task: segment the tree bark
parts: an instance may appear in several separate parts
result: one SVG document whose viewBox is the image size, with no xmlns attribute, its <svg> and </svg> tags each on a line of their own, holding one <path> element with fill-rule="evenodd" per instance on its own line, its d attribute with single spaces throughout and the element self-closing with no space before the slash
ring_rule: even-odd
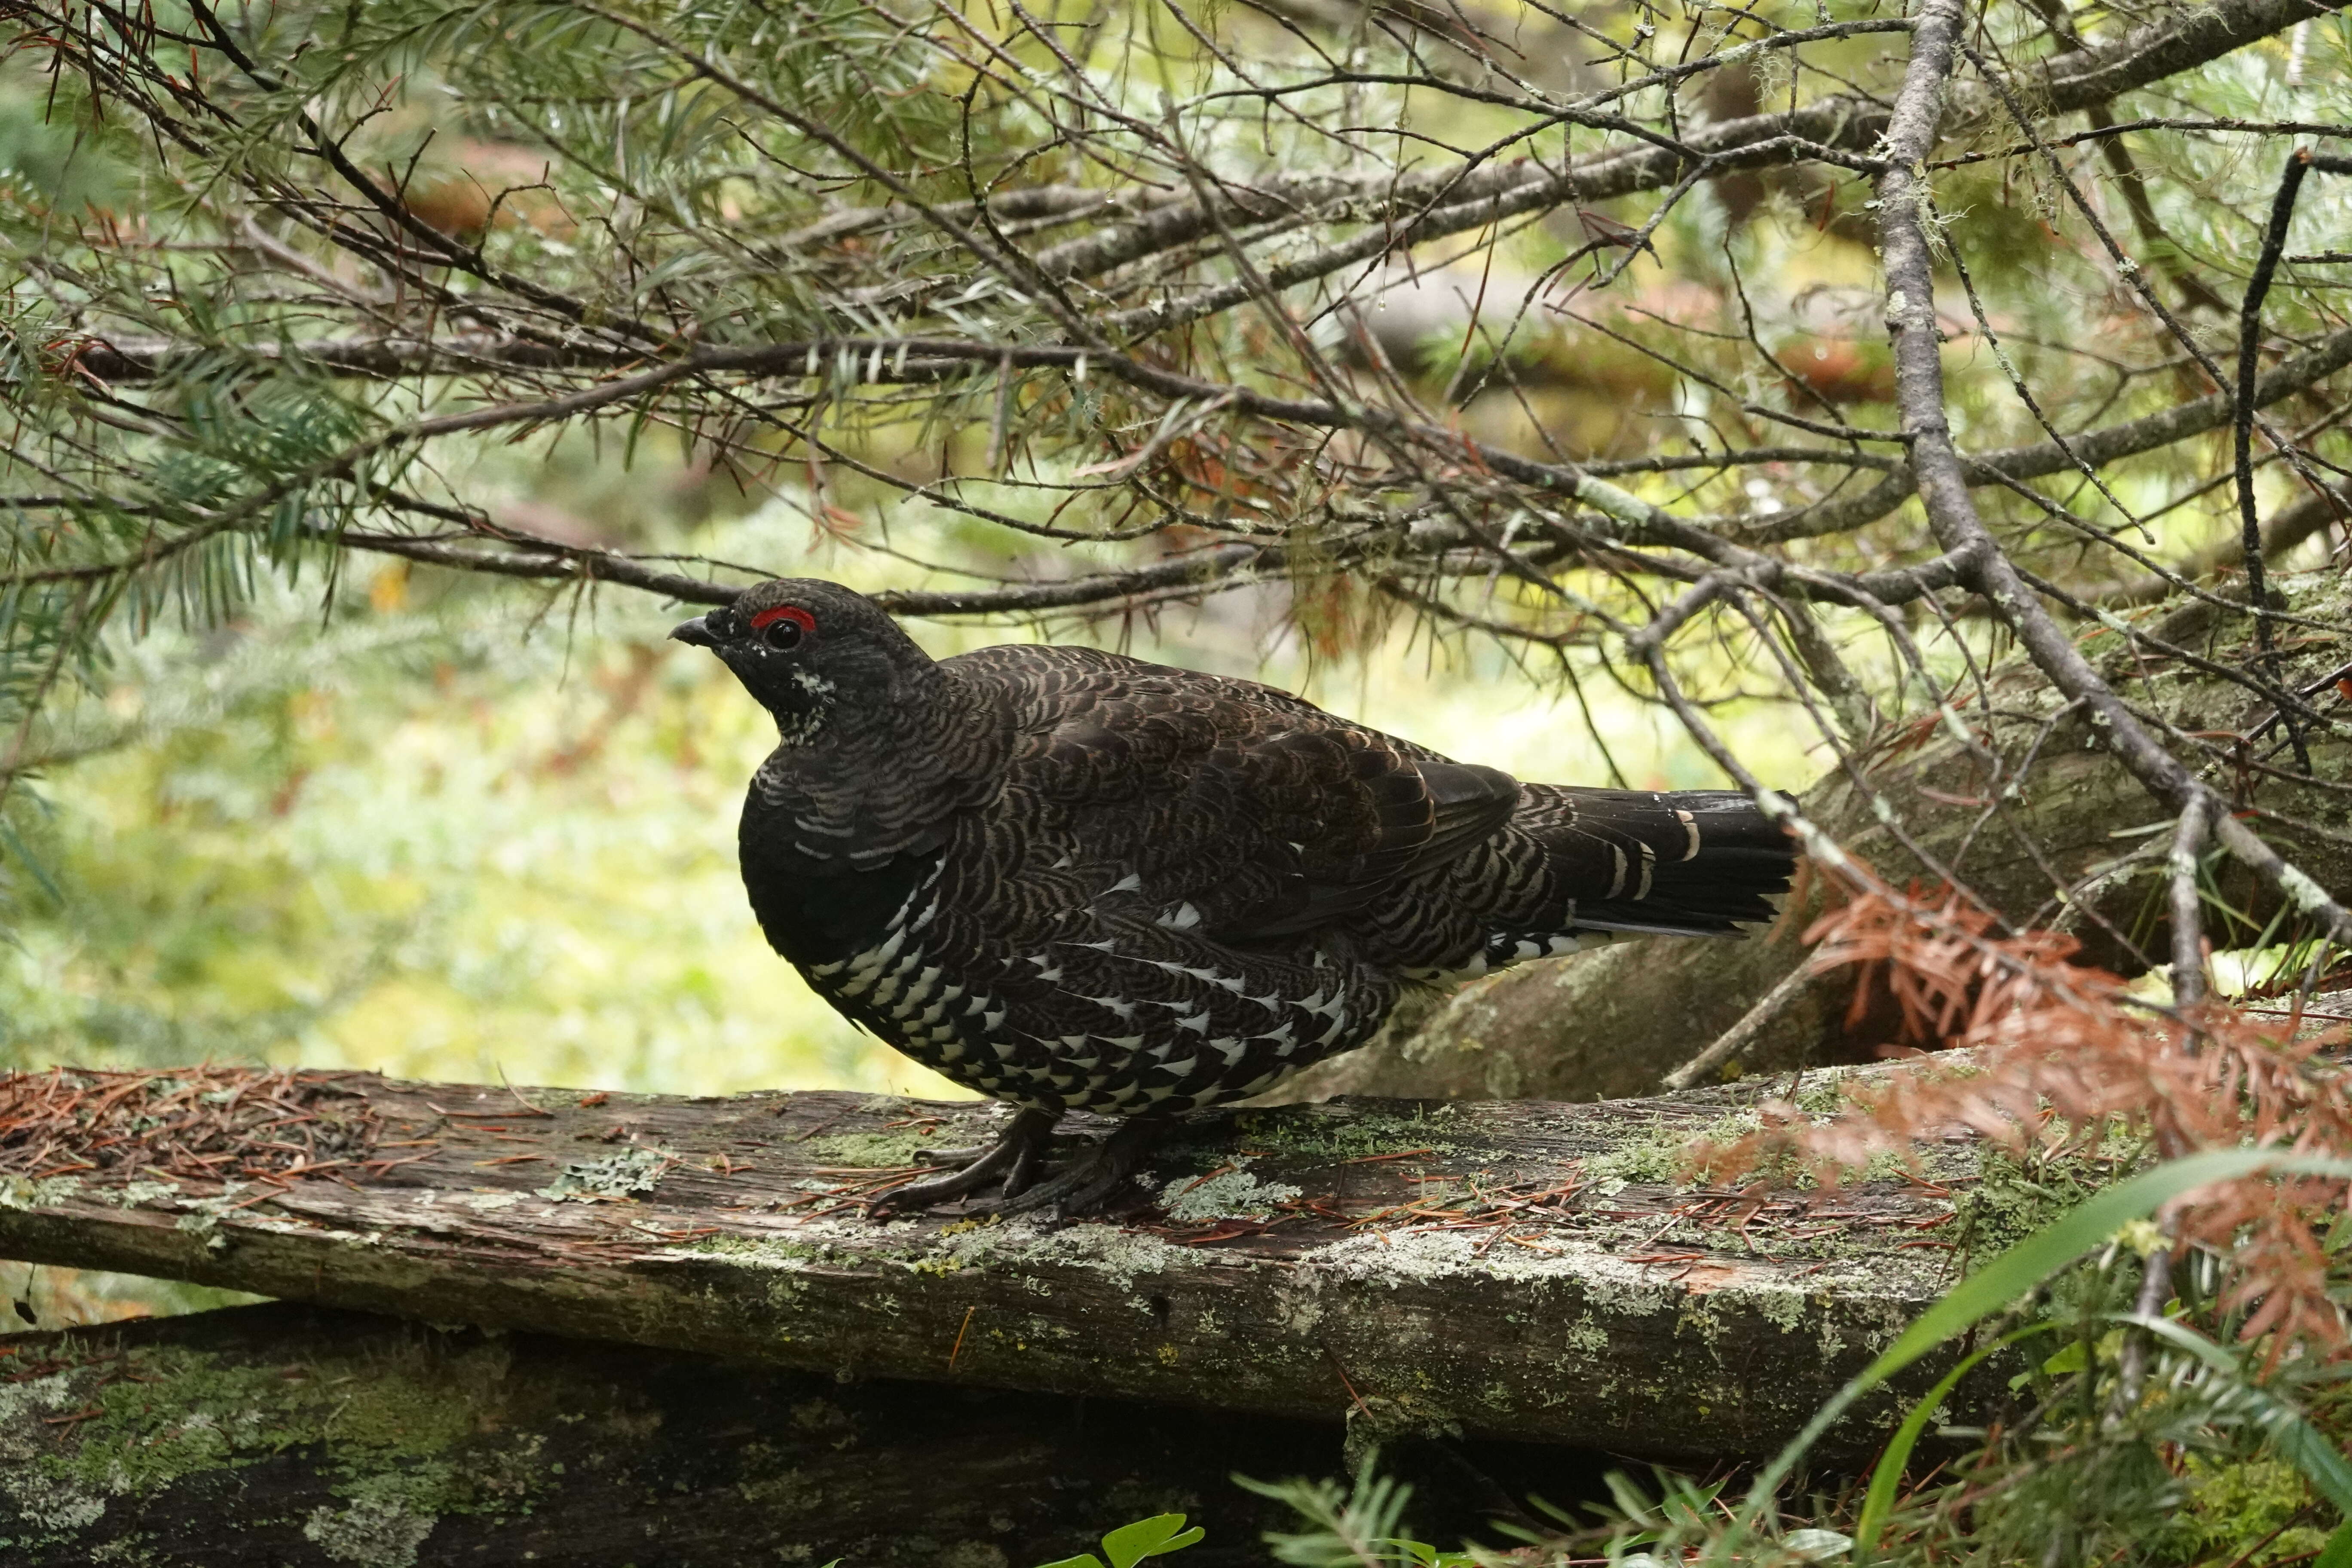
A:
<svg viewBox="0 0 2352 1568">
<path fill-rule="evenodd" d="M 2084 939 L 2085 961 L 2135 975 L 2165 952 L 2169 935 L 2163 890 L 2170 816 L 2100 745 L 2093 730 L 2024 659 L 2010 658 L 1987 676 L 1988 702 L 1965 704 L 1978 742 L 2021 776 L 2014 796 L 1993 805 L 1983 767 L 1932 714 L 1882 731 L 1856 750 L 1859 771 L 1894 812 L 1891 825 L 1849 775 L 1833 772 L 1802 796 L 1803 812 L 1895 882 L 1940 879 L 1897 836 L 1896 826 L 2017 925 L 2056 925 Z M 1649 1094 L 1806 959 L 1801 934 L 1822 910 L 1822 886 L 1808 881 L 1777 926 L 1742 940 L 1647 940 L 1523 965 L 1402 1014 L 1371 1046 L 1309 1070 L 1268 1099 L 1288 1103 L 1337 1095 L 1577 1100 Z M 2341 897 L 2352 882 L 2352 740 L 2338 696 L 2326 686 L 2310 700 L 2331 706 L 2336 721 L 2307 732 L 2315 784 L 2242 769 L 2238 800 L 2297 820 L 2252 825 L 2317 882 Z M 2126 699 L 2186 731 L 2252 732 L 2269 707 L 2243 688 L 2178 658 L 2132 659 L 2116 634 L 2094 628 L 2083 645 Z M 1874 1014 L 1849 1026 L 1850 973 L 1808 982 L 1760 1030 L 1741 1058 L 1750 1071 L 1868 1059 L 1890 1037 L 1889 1020 Z M 2246 619 L 2200 600 L 2176 600 L 2141 611 L 2137 621 L 2173 646 L 2235 668 L 2252 652 Z M 2279 582 L 2294 613 L 2327 627 L 2352 627 L 2352 581 L 2330 571 Z M 2306 627 L 2288 631 L 2282 685 L 2303 687 L 2338 669 L 2352 652 L 2352 638 Z M 2277 902 L 2239 868 L 2216 870 L 2223 897 L 2257 924 L 2214 935 L 2220 948 L 2252 941 Z M 2246 752 L 2274 768 L 2292 767 L 2282 733 L 2273 726 Z"/>
<path fill-rule="evenodd" d="M 1276 1506 L 1230 1483 L 1234 1470 L 1268 1479 L 1338 1471 L 1342 1442 L 1339 1424 L 1221 1417 L 1109 1402 L 877 1382 L 843 1385 L 824 1374 L 744 1367 L 694 1354 L 409 1323 L 382 1316 L 279 1303 L 114 1326 L 0 1338 L 0 1556 L 16 1568 L 74 1568 L 107 1561 L 170 1568 L 271 1563 L 295 1568 L 413 1568 L 417 1563 L 619 1568 L 625 1563 L 911 1565 L 1018 1568 L 1088 1551 L 1105 1531 L 1160 1511 L 1185 1511 L 1208 1535 L 1187 1557 L 1207 1568 L 1262 1562 L 1261 1531 L 1284 1521 Z"/>
<path fill-rule="evenodd" d="M 1772 1450 L 1936 1295 L 1976 1232 L 1976 1151 L 1949 1144 L 1926 1156 L 1940 1187 L 1893 1180 L 1763 1204 L 1676 1184 L 1676 1152 L 1694 1133 L 1753 1125 L 1752 1103 L 1788 1080 L 1611 1105 L 1349 1103 L 1241 1113 L 1190 1124 L 1163 1148 L 1143 1178 L 1156 1198 L 1119 1223 L 865 1218 L 860 1197 L 890 1183 L 924 1145 L 984 1142 L 1003 1108 L 816 1092 L 698 1100 L 402 1084 L 366 1075 L 269 1075 L 194 1068 L 167 1074 L 0 1079 L 0 1258 L 182 1279 L 314 1303 L 680 1350 L 838 1375 L 1156 1400 L 1282 1418 L 1352 1419 L 1367 1433 L 1428 1431 L 1565 1443 L 1660 1458 Z M 1832 1448 L 1867 1448 L 1932 1366 L 1844 1426 Z M 260 1132 L 207 1133 L 213 1121 L 265 1103 L 292 1108 Z"/>
</svg>

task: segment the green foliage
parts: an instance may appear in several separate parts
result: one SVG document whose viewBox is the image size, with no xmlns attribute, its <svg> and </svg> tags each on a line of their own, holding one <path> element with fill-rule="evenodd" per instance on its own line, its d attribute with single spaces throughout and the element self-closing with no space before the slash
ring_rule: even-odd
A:
<svg viewBox="0 0 2352 1568">
<path fill-rule="evenodd" d="M 1932 1351 L 1991 1319 L 2084 1254 L 2107 1244 L 2123 1226 L 2150 1216 L 2170 1200 L 2206 1184 L 2264 1170 L 2326 1174 L 2352 1174 L 2352 1163 L 2259 1151 L 2208 1152 L 2166 1164 L 2096 1194 L 1983 1264 L 1931 1308 L 1820 1409 L 1807 1426 L 1759 1476 L 1749 1492 L 1748 1513 L 1759 1519 L 1780 1487 L 1815 1442 L 1856 1400 Z"/>
<path fill-rule="evenodd" d="M 2026 1339 L 2052 1331 L 2057 1324 L 2035 1323 L 2013 1330 L 1960 1358 L 1913 1406 L 1884 1448 L 1871 1473 L 1863 1508 L 1853 1533 L 1865 1552 L 1875 1548 L 1921 1434 L 1947 1398 L 1967 1374 L 1990 1357 Z M 2057 1355 L 2042 1363 L 2044 1373 L 2059 1371 Z M 2061 1356 L 2079 1350 L 2079 1342 L 2071 1342 Z"/>
<path fill-rule="evenodd" d="M 112 137 L 81 135 L 68 123 L 61 123 L 49 106 L 49 84 L 25 69 L 21 61 L 0 70 L 0 184 L 11 185 L 51 212 L 69 212 L 118 198 L 122 174 L 110 146 Z"/>
<path fill-rule="evenodd" d="M 1042 1568 L 1129 1568 L 1148 1558 L 1170 1555 L 1201 1541 L 1205 1532 L 1198 1527 L 1187 1529 L 1185 1514 L 1167 1513 L 1135 1521 L 1109 1531 L 1102 1537 L 1102 1556 L 1090 1552 L 1045 1564 Z"/>
<path fill-rule="evenodd" d="M 1607 1552 L 1613 1561 L 1635 1568 L 1649 1568 L 1659 1560 L 1648 1548 L 1663 1548 L 1672 1556 L 1685 1540 L 1703 1539 L 1720 1527 L 1724 1510 L 1719 1500 L 1727 1483 L 1721 1480 L 1706 1483 L 1662 1468 L 1653 1473 L 1654 1492 L 1622 1472 L 1612 1472 L 1606 1479 L 1615 1516 L 1607 1537 Z"/>
<path fill-rule="evenodd" d="M 1475 1558 L 1463 1552 L 1443 1552 L 1397 1533 L 1412 1489 L 1378 1474 L 1375 1461 L 1368 1458 L 1348 1488 L 1336 1481 L 1298 1479 L 1269 1483 L 1236 1477 L 1237 1484 L 1291 1507 L 1306 1528 L 1297 1531 L 1272 1531 L 1265 1538 L 1276 1562 L 1302 1568 L 1475 1568 Z"/>
<path fill-rule="evenodd" d="M 2121 1227 L 2151 1215 L 2173 1198 L 2205 1184 L 2261 1170 L 2323 1175 L 2352 1173 L 2352 1162 L 2260 1151 L 2209 1152 L 2169 1163 L 2092 1196 L 1989 1261 L 1929 1310 L 1822 1409 L 1753 1484 L 1732 1534 L 1760 1529 L 1777 1503 L 1777 1492 L 1811 1445 L 1860 1396 L 1931 1351 L 2000 1315 L 2015 1301 L 2084 1255 L 2107 1245 Z M 2299 1410 L 2256 1382 L 2241 1358 L 2178 1323 L 2127 1318 L 2133 1326 L 2192 1356 L 2220 1379 L 2204 1390 L 2211 1403 L 2206 1415 L 2255 1429 L 2336 1506 L 2352 1513 L 2352 1470 L 2332 1442 L 2316 1432 Z M 2105 1489 L 2162 1494 L 2168 1487 L 2143 1463 L 2145 1449 L 2126 1444 L 2104 1455 Z M 2017 1489 L 2030 1499 L 2051 1480 L 2067 1488 L 2068 1500 L 2051 1509 L 2073 1529 L 2095 1531 L 2102 1522 L 2083 1508 L 2082 1476 L 2043 1466 Z M 1865 1551 L 1873 1547 L 1892 1500 L 1892 1479 L 1874 1475 L 1858 1530 Z M 2063 1351 L 2040 1363 L 2044 1377 L 2067 1377 L 2084 1389 L 2095 1386 L 2090 1356 Z M 1945 1390 L 1940 1388 L 1922 1405 L 1930 1410 Z"/>
</svg>

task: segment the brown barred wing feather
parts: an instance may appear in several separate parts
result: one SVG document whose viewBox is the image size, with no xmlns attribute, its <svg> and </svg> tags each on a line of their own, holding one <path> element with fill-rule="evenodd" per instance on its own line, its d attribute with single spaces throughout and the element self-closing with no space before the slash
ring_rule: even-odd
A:
<svg viewBox="0 0 2352 1568">
<path fill-rule="evenodd" d="M 1030 660 L 992 660 L 988 673 L 1022 688 L 1025 734 L 1011 763 L 1001 812 L 1008 821 L 1053 821 L 1071 841 L 1068 854 L 1108 856 L 1205 937 L 1237 943 L 1260 942 L 1334 927 L 1393 892 L 1406 878 L 1462 855 L 1508 821 L 1520 795 L 1517 781 L 1494 769 L 1453 763 L 1252 682 L 1176 671 L 1098 654 L 1076 661 L 1055 650 L 1034 649 Z"/>
</svg>

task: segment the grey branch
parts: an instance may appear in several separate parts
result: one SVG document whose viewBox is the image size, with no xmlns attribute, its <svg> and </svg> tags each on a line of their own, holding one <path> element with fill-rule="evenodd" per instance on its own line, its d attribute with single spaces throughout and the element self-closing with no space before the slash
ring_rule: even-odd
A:
<svg viewBox="0 0 2352 1568">
<path fill-rule="evenodd" d="M 1897 400 L 1928 521 L 1940 544 L 1961 560 L 1964 580 L 2015 633 L 2028 655 L 2060 691 L 2086 706 L 2110 750 L 2151 794 L 2178 812 L 2208 818 L 2226 848 L 2339 943 L 2352 944 L 2352 914 L 2236 819 L 2219 797 L 2157 738 L 2095 669 L 2021 575 L 1978 514 L 1947 419 L 1929 247 L 1921 216 L 1926 205 L 1923 164 L 1936 140 L 1956 52 L 1961 0 L 1926 0 L 1918 17 L 1911 58 L 1887 133 L 1888 169 L 1878 183 L 1880 234 L 1888 287 L 1886 316 L 1896 355 Z"/>
</svg>

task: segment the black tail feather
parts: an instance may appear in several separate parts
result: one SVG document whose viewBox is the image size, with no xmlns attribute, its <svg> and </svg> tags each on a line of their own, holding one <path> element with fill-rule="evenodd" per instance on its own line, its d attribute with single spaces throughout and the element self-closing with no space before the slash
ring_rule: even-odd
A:
<svg viewBox="0 0 2352 1568">
<path fill-rule="evenodd" d="M 1666 934 L 1734 933 L 1741 924 L 1770 921 L 1777 913 L 1767 899 L 1788 889 L 1796 850 L 1789 837 L 1745 795 L 1729 792 L 1632 792 L 1554 788 L 1545 791 L 1573 809 L 1571 819 L 1549 827 L 1543 835 L 1573 901 L 1568 924 L 1581 929 Z"/>
</svg>

